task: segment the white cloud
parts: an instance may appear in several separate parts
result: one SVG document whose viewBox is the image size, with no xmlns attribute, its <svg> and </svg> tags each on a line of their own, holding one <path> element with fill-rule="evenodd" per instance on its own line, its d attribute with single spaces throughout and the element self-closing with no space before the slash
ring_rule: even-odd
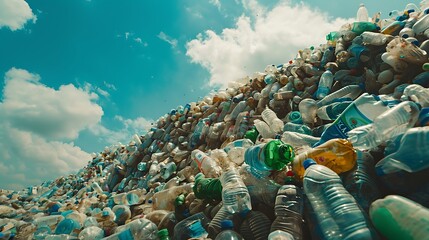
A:
<svg viewBox="0 0 429 240">
<path fill-rule="evenodd" d="M 153 120 L 144 118 L 143 117 L 139 117 L 135 119 L 126 119 L 121 116 L 117 115 L 114 118 L 122 124 L 122 128 L 118 130 L 111 130 L 100 124 L 95 125 L 90 127 L 89 129 L 93 134 L 101 139 L 108 144 L 115 144 L 118 142 L 127 143 L 130 141 L 133 134 L 141 135 L 145 133 L 152 127 L 151 123 L 154 122 Z"/>
<path fill-rule="evenodd" d="M 170 44 L 172 48 L 176 48 L 178 43 L 177 39 L 175 39 L 169 36 L 163 32 L 162 31 L 158 34 L 158 38 L 159 38 L 164 41 Z"/>
<path fill-rule="evenodd" d="M 209 0 L 209 3 L 215 6 L 220 10 L 221 6 L 221 4 L 220 0 Z"/>
<path fill-rule="evenodd" d="M 187 13 L 195 18 L 202 19 L 203 17 L 201 13 L 196 10 L 189 7 L 186 7 L 185 9 Z"/>
<path fill-rule="evenodd" d="M 0 0 L 0 28 L 4 27 L 8 27 L 13 31 L 17 30 L 22 29 L 27 22 L 31 20 L 35 23 L 37 19 L 36 15 L 33 14 L 32 10 L 26 1 L 22 0 Z"/>
<path fill-rule="evenodd" d="M 105 81 L 103 82 L 106 87 L 111 90 L 116 91 L 117 89 L 115 85 L 107 82 Z"/>
<path fill-rule="evenodd" d="M 134 38 L 134 41 L 141 44 L 142 43 L 143 43 L 141 38 L 137 37 L 139 38 Z"/>
<path fill-rule="evenodd" d="M 0 150 L 0 169 L 6 170 L 0 176 L 1 188 L 9 188 L 16 189 L 31 185 L 40 184 L 43 180 L 47 180 L 71 173 L 84 166 L 91 158 L 90 154 L 85 152 L 71 142 L 78 136 L 79 132 L 96 124 L 100 121 L 103 111 L 101 107 L 94 102 L 97 98 L 96 94 L 77 88 L 71 84 L 60 86 L 58 90 L 51 88 L 40 83 L 40 76 L 21 69 L 12 68 L 5 75 L 5 85 L 3 91 L 3 98 L 0 104 Z"/>
<path fill-rule="evenodd" d="M 223 29 L 222 33 L 218 34 L 211 30 L 207 30 L 204 34 L 198 34 L 197 38 L 187 43 L 187 54 L 192 62 L 200 64 L 210 72 L 211 76 L 210 81 L 211 85 L 219 84 L 225 86 L 229 82 L 261 70 L 268 64 L 281 64 L 293 59 L 299 49 L 326 42 L 325 37 L 330 31 L 334 31 L 349 20 L 337 18 L 332 20 L 326 14 L 302 4 L 293 7 L 289 1 L 282 1 L 271 10 L 267 10 L 255 0 L 243 1 L 243 6 L 252 13 L 253 18 L 243 15 L 237 19 L 235 28 L 229 28 Z"/>
</svg>

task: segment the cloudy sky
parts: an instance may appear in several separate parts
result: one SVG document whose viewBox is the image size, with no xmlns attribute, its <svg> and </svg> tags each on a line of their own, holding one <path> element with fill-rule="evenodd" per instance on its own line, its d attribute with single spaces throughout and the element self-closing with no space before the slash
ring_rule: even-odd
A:
<svg viewBox="0 0 429 240">
<path fill-rule="evenodd" d="M 105 0 L 27 0 L 0 0 L 0 89 L 0 188 L 18 189 L 60 176 L 75 172 L 90 160 L 90 153 L 102 151 L 104 147 L 119 142 L 128 143 L 133 133 L 143 134 L 150 127 L 152 122 L 176 107 L 199 99 L 214 90 L 225 86 L 228 82 L 264 69 L 267 64 L 281 64 L 293 59 L 299 49 L 325 42 L 324 38 L 328 32 L 337 30 L 343 23 L 352 21 L 361 2 L 365 3 L 371 16 L 380 11 L 385 19 L 391 10 L 403 10 L 407 2 L 400 0 L 386 1 L 354 1 L 330 0 L 320 1 L 244 0 L 179 0 L 175 1 Z M 408 1 L 418 5 L 419 1 Z"/>
</svg>

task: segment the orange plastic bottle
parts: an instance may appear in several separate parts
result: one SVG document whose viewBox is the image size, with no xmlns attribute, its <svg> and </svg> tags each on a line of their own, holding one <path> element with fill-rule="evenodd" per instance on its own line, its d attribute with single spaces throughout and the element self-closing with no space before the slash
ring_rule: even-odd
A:
<svg viewBox="0 0 429 240">
<path fill-rule="evenodd" d="M 302 164 L 305 159 L 310 158 L 314 159 L 318 164 L 323 165 L 329 168 L 338 174 L 351 170 L 356 164 L 357 155 L 351 143 L 344 139 L 336 138 L 338 139 L 332 139 L 308 151 L 302 153 L 296 156 L 293 161 L 292 165 L 294 173 L 302 180 L 304 175 L 305 170 Z"/>
</svg>

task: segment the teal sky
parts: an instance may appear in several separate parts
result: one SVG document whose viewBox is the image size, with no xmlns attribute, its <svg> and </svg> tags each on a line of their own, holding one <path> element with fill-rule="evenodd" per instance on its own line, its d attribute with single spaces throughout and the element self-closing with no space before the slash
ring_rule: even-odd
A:
<svg viewBox="0 0 429 240">
<path fill-rule="evenodd" d="M 8 149 L 0 156 L 0 171 L 7 172 L 0 177 L 0 188 L 19 188 L 71 172 L 85 165 L 88 160 L 88 153 L 102 151 L 104 147 L 118 142 L 127 143 L 134 133 L 143 134 L 152 122 L 176 107 L 199 99 L 207 95 L 211 90 L 226 86 L 228 82 L 256 71 L 262 71 L 266 65 L 288 62 L 300 48 L 322 43 L 325 34 L 338 29 L 347 19 L 355 18 L 360 2 L 365 4 L 371 17 L 375 12 L 382 11 L 382 18 L 386 18 L 389 10 L 403 10 L 407 2 L 417 4 L 421 1 L 344 1 L 336 0 L 316 1 L 238 0 L 234 1 L 216 0 L 205 1 L 193 0 L 164 1 L 146 0 L 46 0 L 42 1 L 0 0 L 0 74 L 6 81 L 0 81 L 1 94 L 0 117 L 4 120 L 0 127 L 0 148 Z M 58 162 L 50 166 L 63 170 L 46 170 L 50 162 Z M 312 18 L 323 20 L 326 24 L 311 23 Z M 72 110 L 64 110 L 74 105 L 83 107 Z M 42 151 L 57 152 L 51 156 Z"/>
</svg>

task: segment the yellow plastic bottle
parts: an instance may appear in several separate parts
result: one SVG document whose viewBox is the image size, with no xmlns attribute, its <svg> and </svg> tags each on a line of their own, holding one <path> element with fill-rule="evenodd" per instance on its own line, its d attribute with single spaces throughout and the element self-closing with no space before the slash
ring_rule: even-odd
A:
<svg viewBox="0 0 429 240">
<path fill-rule="evenodd" d="M 302 180 L 304 175 L 305 170 L 302 164 L 305 159 L 310 158 L 314 159 L 318 164 L 323 165 L 329 168 L 338 174 L 351 170 L 356 164 L 357 155 L 351 143 L 344 139 L 336 138 L 338 139 L 332 139 L 308 151 L 304 152 L 300 154 L 295 157 L 292 163 L 293 170 L 297 177 Z"/>
</svg>

